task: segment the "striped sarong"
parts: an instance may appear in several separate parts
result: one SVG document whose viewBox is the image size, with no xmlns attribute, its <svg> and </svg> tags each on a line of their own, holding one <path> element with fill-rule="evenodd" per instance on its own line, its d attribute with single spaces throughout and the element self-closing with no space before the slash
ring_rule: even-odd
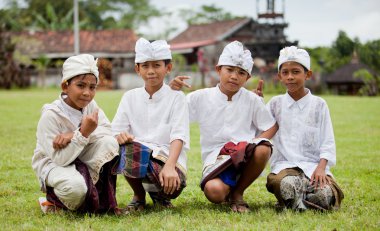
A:
<svg viewBox="0 0 380 231">
<path fill-rule="evenodd" d="M 122 174 L 127 177 L 134 178 L 141 178 L 143 183 L 144 189 L 148 192 L 153 192 L 157 193 L 157 196 L 164 199 L 173 199 L 177 197 L 182 191 L 186 186 L 186 176 L 179 168 L 175 168 L 179 176 L 181 184 L 180 189 L 175 191 L 173 194 L 169 195 L 165 194 L 159 180 L 159 175 L 165 163 L 160 160 L 153 158 L 151 149 L 137 142 L 121 145 L 119 151 L 119 160 L 112 170 L 112 174 Z"/>
<path fill-rule="evenodd" d="M 119 159 L 118 163 L 114 166 L 113 170 L 113 174 L 122 174 L 129 177 L 134 178 L 144 178 L 147 173 L 149 161 L 152 153 L 151 149 L 137 142 L 132 143 L 123 145 L 120 145 L 119 152 Z"/>
</svg>

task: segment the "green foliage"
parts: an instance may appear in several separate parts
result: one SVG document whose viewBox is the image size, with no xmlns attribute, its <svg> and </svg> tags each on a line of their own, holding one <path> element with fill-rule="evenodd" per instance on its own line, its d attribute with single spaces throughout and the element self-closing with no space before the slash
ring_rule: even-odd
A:
<svg viewBox="0 0 380 231">
<path fill-rule="evenodd" d="M 364 85 L 359 89 L 359 93 L 360 95 L 375 96 L 378 94 L 379 84 L 379 80 L 368 71 L 369 70 L 364 69 L 360 69 L 354 73 L 354 78 L 356 78 L 361 79 L 364 83 Z"/>
<path fill-rule="evenodd" d="M 92 0 L 90 1 L 79 1 L 79 17 L 81 29 L 94 29 L 125 28 L 133 29 L 138 28 L 142 23 L 146 21 L 151 17 L 160 15 L 160 12 L 152 6 L 148 0 Z M 19 5 L 17 1 L 13 0 L 6 0 L 6 8 L 0 10 L 0 20 L 5 24 L 7 29 L 16 31 L 28 28 L 58 30 L 65 30 L 71 28 L 73 23 L 72 15 L 73 13 L 73 0 L 48 1 L 44 0 L 25 0 L 26 7 L 24 8 Z"/>
<path fill-rule="evenodd" d="M 42 14 L 38 13 L 35 15 L 36 19 L 35 25 L 33 26 L 41 29 L 54 30 L 52 31 L 59 30 L 67 30 L 72 29 L 73 21 L 73 9 L 69 9 L 66 14 L 61 17 L 58 16 L 56 11 L 58 11 L 53 7 L 52 3 L 48 2 L 45 6 L 45 14 Z"/>
<path fill-rule="evenodd" d="M 327 72 L 331 72 L 341 66 L 350 62 L 351 59 L 354 51 L 358 45 L 351 39 L 350 39 L 344 31 L 339 31 L 338 37 L 337 38 L 333 43 L 332 47 L 330 49 L 328 54 L 327 54 L 325 66 Z"/>
<path fill-rule="evenodd" d="M 267 171 L 246 190 L 245 197 L 253 212 L 246 214 L 232 214 L 226 204 L 216 205 L 208 202 L 198 185 L 202 170 L 199 139 L 199 127 L 191 124 L 191 149 L 188 155 L 188 173 L 187 186 L 179 197 L 173 201 L 175 208 L 167 210 L 153 207 L 151 199 L 147 199 L 148 207 L 145 212 L 122 217 L 117 217 L 110 215 L 83 215 L 67 212 L 57 214 L 43 215 L 37 203 L 38 197 L 43 196 L 39 189 L 38 181 L 31 167 L 31 159 L 35 145 L 35 134 L 41 108 L 44 103 L 52 102 L 58 95 L 58 89 L 50 90 L 33 89 L 25 91 L 0 91 L 0 114 L 4 119 L 0 121 L 0 135 L 3 139 L 0 145 L 0 203 L 2 207 L 0 222 L 2 230 L 379 230 L 380 204 L 379 197 L 380 171 L 376 163 L 380 163 L 380 124 L 378 120 L 380 113 L 380 97 L 340 97 L 336 96 L 322 97 L 328 102 L 332 118 L 337 146 L 337 165 L 332 170 L 345 195 L 341 210 L 333 212 L 323 213 L 311 211 L 300 213 L 289 211 L 277 212 L 274 207 L 276 200 L 274 196 L 266 191 L 265 184 Z M 123 93 L 122 91 L 99 91 L 95 99 L 111 121 Z M 117 195 L 119 206 L 125 207 L 134 194 L 122 176 L 118 176 Z M 266 100 L 272 98 L 266 95 Z"/>
<path fill-rule="evenodd" d="M 227 20 L 236 18 L 238 17 L 234 16 L 230 13 L 225 11 L 221 8 L 218 7 L 213 4 L 209 5 L 202 5 L 200 10 L 191 10 L 185 9 L 187 10 L 181 10 L 181 14 L 186 21 L 189 25 L 198 24 L 211 23 L 209 22 Z"/>
<path fill-rule="evenodd" d="M 344 58 L 352 55 L 355 48 L 355 42 L 350 39 L 346 33 L 347 32 L 341 31 L 340 30 L 337 38 L 333 44 L 332 47 L 331 53 L 337 58 Z"/>
<path fill-rule="evenodd" d="M 380 73 L 380 39 L 378 40 L 370 41 L 362 45 L 360 45 L 358 51 L 359 57 L 361 61 L 369 66 L 379 73 Z"/>
<path fill-rule="evenodd" d="M 29 79 L 25 78 L 25 74 L 17 64 L 15 60 L 13 55 L 15 50 L 15 44 L 11 37 L 7 34 L 3 32 L 3 27 L 2 29 L 0 25 L 0 88 L 10 89 L 15 86 L 20 87 L 25 87 L 29 85 Z"/>
<path fill-rule="evenodd" d="M 177 73 L 183 72 L 185 70 L 186 60 L 184 56 L 179 54 L 173 54 L 172 57 L 172 63 L 175 68 L 176 69 L 174 69 L 176 73 L 175 72 L 175 76 L 179 74 Z"/>
<path fill-rule="evenodd" d="M 359 55 L 359 59 L 362 63 L 366 64 L 374 70 L 380 73 L 380 40 L 370 41 L 362 45 L 358 39 L 353 40 L 347 36 L 346 32 L 340 31 L 338 36 L 333 43 L 332 47 L 323 47 L 309 48 L 305 49 L 309 52 L 311 59 L 311 67 L 314 72 L 328 73 L 332 72 L 341 66 L 348 63 L 352 60 L 355 51 Z"/>
</svg>

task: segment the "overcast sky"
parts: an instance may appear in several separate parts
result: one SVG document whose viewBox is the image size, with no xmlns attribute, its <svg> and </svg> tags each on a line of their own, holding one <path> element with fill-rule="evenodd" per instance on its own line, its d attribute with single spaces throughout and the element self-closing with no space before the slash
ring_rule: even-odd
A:
<svg viewBox="0 0 380 231">
<path fill-rule="evenodd" d="M 380 0 L 285 0 L 285 20 L 290 26 L 284 31 L 290 41 L 298 40 L 300 46 L 316 47 L 317 46 L 330 46 L 337 37 L 339 30 L 344 30 L 350 38 L 358 37 L 362 43 L 371 40 L 380 39 Z M 213 4 L 235 15 L 257 18 L 256 5 L 257 0 L 151 0 L 151 3 L 157 7 L 168 10 L 180 7 L 190 7 L 194 9 L 203 5 L 208 5 Z M 259 8 L 260 12 L 264 11 L 266 0 L 260 0 Z M 276 4 L 281 11 L 283 0 L 276 0 Z M 157 30 L 159 27 L 150 27 L 149 30 Z M 184 29 L 184 25 L 179 25 Z"/>
</svg>

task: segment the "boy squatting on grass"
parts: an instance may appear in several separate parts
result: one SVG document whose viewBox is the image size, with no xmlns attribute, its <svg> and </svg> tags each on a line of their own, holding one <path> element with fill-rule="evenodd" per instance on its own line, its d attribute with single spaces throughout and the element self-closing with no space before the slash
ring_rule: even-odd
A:
<svg viewBox="0 0 380 231">
<path fill-rule="evenodd" d="M 277 197 L 279 206 L 302 211 L 308 208 L 324 210 L 338 209 L 344 196 L 342 191 L 334 180 L 330 171 L 330 167 L 336 164 L 336 150 L 333 129 L 327 104 L 322 98 L 312 95 L 309 89 L 305 88 L 305 81 L 311 77 L 310 62 L 309 54 L 305 50 L 292 46 L 281 49 L 278 64 L 278 77 L 288 90 L 286 94 L 274 97 L 268 102 L 267 107 L 277 122 L 279 129 L 273 138 L 274 148 L 273 154 L 270 160 L 271 173 L 267 176 L 267 189 Z"/>
<path fill-rule="evenodd" d="M 200 137 L 203 165 L 203 174 L 201 182 L 201 187 L 209 201 L 216 203 L 228 202 L 232 211 L 237 212 L 249 212 L 249 207 L 243 198 L 244 192 L 262 172 L 271 154 L 272 148 L 269 140 L 275 133 L 277 129 L 275 121 L 265 106 L 261 98 L 242 87 L 251 76 L 253 61 L 249 50 L 245 50 L 241 42 L 235 41 L 225 47 L 216 66 L 216 70 L 221 80 L 216 87 L 198 90 L 186 95 L 189 108 L 190 120 L 198 122 L 200 126 Z M 178 76 L 171 83 L 171 88 L 178 90 L 184 85 L 189 87 L 183 80 L 189 77 Z"/>
<path fill-rule="evenodd" d="M 32 161 L 32 166 L 40 182 L 42 191 L 46 193 L 46 198 L 40 198 L 41 209 L 45 212 L 53 212 L 57 209 L 75 210 L 80 212 L 99 213 L 111 211 L 118 212 L 115 194 L 116 176 L 110 174 L 111 166 L 114 159 L 118 154 L 118 143 L 112 135 L 110 123 L 106 116 L 93 99 L 95 95 L 99 74 L 96 61 L 92 55 L 83 54 L 70 57 L 63 64 L 61 88 L 62 92 L 57 100 L 49 104 L 45 104 L 42 109 L 42 113 L 37 128 L 37 142 Z"/>
<path fill-rule="evenodd" d="M 117 172 L 123 173 L 134 192 L 133 198 L 126 208 L 130 211 L 143 210 L 146 205 L 146 192 L 148 192 L 154 203 L 169 208 L 173 206 L 170 201 L 178 196 L 186 185 L 187 158 L 185 151 L 189 149 L 189 120 L 188 109 L 184 93 L 170 89 L 164 82 L 164 78 L 172 69 L 170 48 L 166 41 L 162 40 L 155 41 L 151 43 L 144 38 L 140 38 L 136 43 L 135 71 L 144 81 L 144 87 L 134 89 L 126 92 L 122 98 L 112 123 L 112 130 L 120 145 L 120 160 Z"/>
</svg>

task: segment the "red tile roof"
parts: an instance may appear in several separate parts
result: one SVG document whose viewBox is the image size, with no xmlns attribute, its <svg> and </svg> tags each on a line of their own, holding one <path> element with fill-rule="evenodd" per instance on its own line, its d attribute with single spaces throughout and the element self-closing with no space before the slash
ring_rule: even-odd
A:
<svg viewBox="0 0 380 231">
<path fill-rule="evenodd" d="M 170 41 L 171 48 L 172 50 L 181 49 L 191 48 L 199 46 L 203 46 L 213 44 L 224 39 L 227 36 L 234 32 L 241 27 L 246 24 L 252 19 L 249 18 L 242 18 L 236 19 L 223 21 L 219 21 L 207 24 L 191 25 L 184 31 Z"/>
<path fill-rule="evenodd" d="M 98 30 L 96 31 L 80 31 L 80 53 L 86 53 L 95 54 L 99 57 L 119 57 L 134 56 L 134 47 L 138 37 L 132 30 Z M 16 44 L 20 51 L 30 55 L 33 57 L 37 57 L 42 54 L 44 54 L 51 58 L 63 58 L 68 57 L 74 53 L 74 38 L 73 31 L 45 31 L 43 32 L 36 32 L 32 33 L 28 32 L 12 33 L 12 35 L 16 36 Z"/>
</svg>

